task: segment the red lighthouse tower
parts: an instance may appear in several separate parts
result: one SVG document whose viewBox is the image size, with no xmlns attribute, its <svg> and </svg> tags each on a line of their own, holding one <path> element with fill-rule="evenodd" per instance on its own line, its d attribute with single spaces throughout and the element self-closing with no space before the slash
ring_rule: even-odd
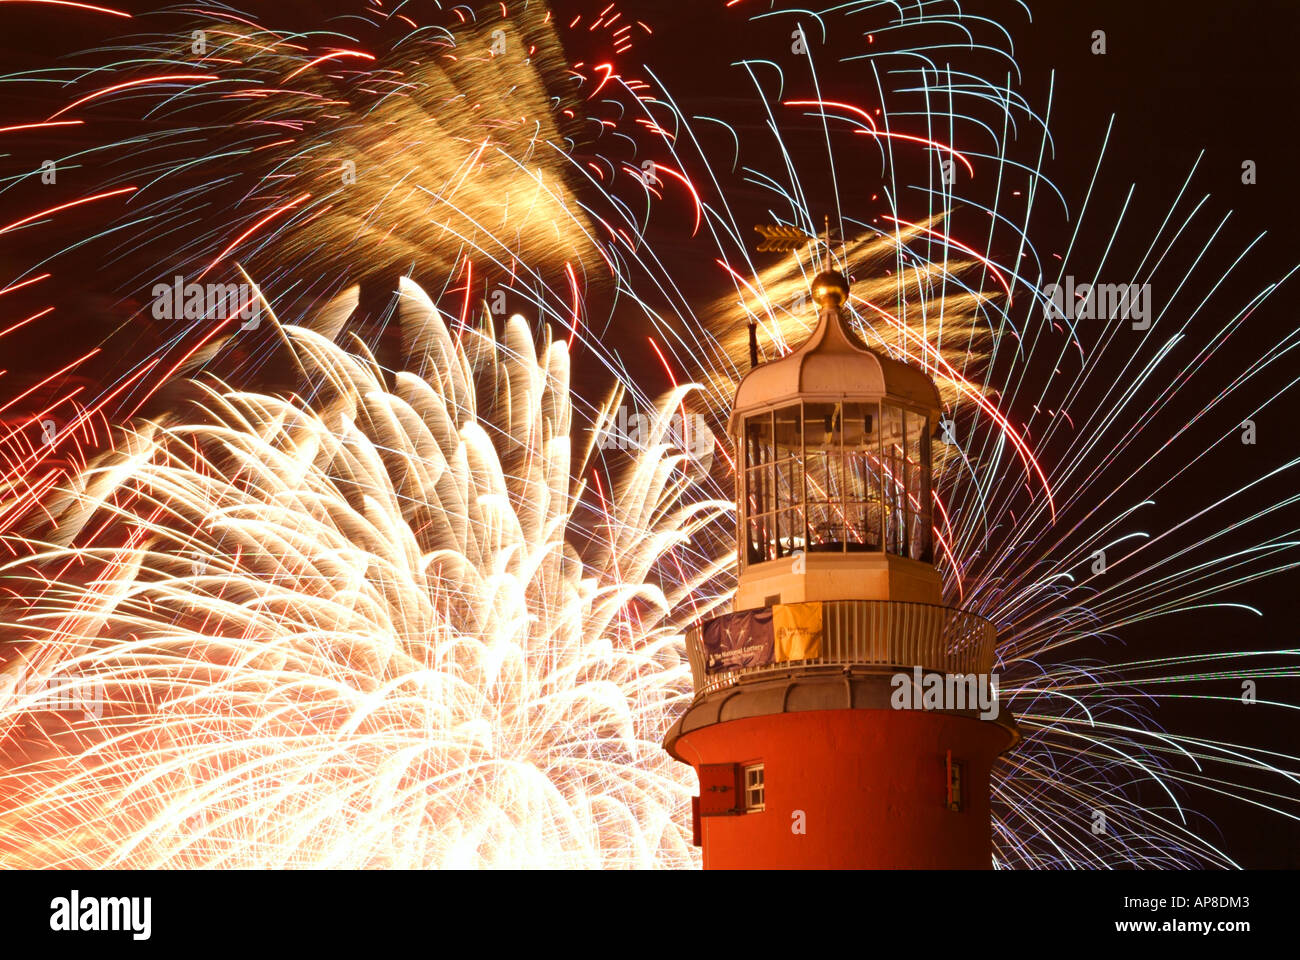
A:
<svg viewBox="0 0 1300 960">
<path fill-rule="evenodd" d="M 991 867 L 990 772 L 992 763 L 1019 737 L 1013 719 L 999 710 L 991 677 L 995 633 L 988 620 L 943 605 L 940 577 L 932 563 L 931 441 L 941 409 L 937 388 L 923 372 L 865 347 L 841 316 L 849 285 L 838 273 L 824 272 L 813 283 L 820 314 L 817 328 L 798 351 L 752 370 L 739 384 L 729 425 L 738 453 L 737 498 L 739 577 L 732 613 L 695 625 L 686 637 L 696 698 L 665 738 L 667 752 L 696 769 L 701 789 L 694 805 L 696 842 L 703 847 L 704 868 L 987 868 Z"/>
</svg>

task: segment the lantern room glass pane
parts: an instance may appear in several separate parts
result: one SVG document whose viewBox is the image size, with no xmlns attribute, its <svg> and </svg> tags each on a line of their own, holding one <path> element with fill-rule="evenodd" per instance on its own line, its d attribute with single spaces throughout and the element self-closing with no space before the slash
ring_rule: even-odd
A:
<svg viewBox="0 0 1300 960">
<path fill-rule="evenodd" d="M 775 518 L 778 530 L 778 542 L 777 557 L 791 556 L 795 551 L 804 549 L 805 531 L 803 501 L 803 474 L 801 461 L 796 455 L 776 463 L 776 503 Z"/>
<path fill-rule="evenodd" d="M 746 467 L 750 468 L 771 462 L 773 458 L 772 422 L 770 412 L 747 417 L 744 424 L 745 441 L 745 453 Z"/>
<path fill-rule="evenodd" d="M 761 562 L 775 557 L 775 530 L 771 528 L 771 518 L 764 508 L 772 496 L 774 447 L 772 418 L 770 412 L 747 417 L 744 423 L 744 478 L 742 504 L 744 515 L 745 548 L 744 555 L 747 563 Z"/>
<path fill-rule="evenodd" d="M 766 517 L 751 517 L 746 522 L 746 564 L 760 563 L 775 557 L 775 530 L 769 528 Z"/>
<path fill-rule="evenodd" d="M 802 425 L 799 405 L 792 405 L 770 413 L 759 414 L 746 418 L 744 427 L 745 447 L 744 499 L 745 563 L 759 563 L 787 556 L 802 548 L 804 539 L 802 455 Z"/>
<path fill-rule="evenodd" d="M 876 403 L 844 403 L 842 408 L 845 508 L 847 524 L 846 549 L 850 551 L 877 551 L 881 549 L 881 477 L 879 443 L 879 409 Z"/>
<path fill-rule="evenodd" d="M 889 553 L 903 556 L 907 555 L 906 454 L 903 409 L 886 403 L 882 404 L 881 431 L 883 506 L 883 518 L 885 550 Z"/>
<path fill-rule="evenodd" d="M 777 459 L 800 458 L 802 439 L 800 409 L 798 404 L 779 409 L 774 413 Z"/>
<path fill-rule="evenodd" d="M 808 550 L 813 551 L 843 551 L 846 534 L 846 520 L 843 504 L 842 426 L 840 405 L 836 403 L 805 403 L 804 408 L 804 430 L 808 524 Z"/>
<path fill-rule="evenodd" d="M 928 562 L 932 561 L 931 534 L 930 453 L 928 424 L 926 415 L 906 410 L 905 414 L 908 527 L 907 533 L 908 555 L 913 559 Z"/>
</svg>

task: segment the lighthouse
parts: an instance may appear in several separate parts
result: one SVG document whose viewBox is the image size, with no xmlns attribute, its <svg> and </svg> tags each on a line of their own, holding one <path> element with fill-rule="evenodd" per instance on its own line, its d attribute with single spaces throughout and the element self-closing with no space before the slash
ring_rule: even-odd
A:
<svg viewBox="0 0 1300 960">
<path fill-rule="evenodd" d="M 692 802 L 693 832 L 706 869 L 771 868 L 991 868 L 990 772 L 995 759 L 1019 738 L 1013 718 L 998 706 L 993 668 L 995 630 L 989 620 L 943 604 L 941 577 L 934 564 L 936 533 L 930 447 L 942 412 L 936 385 L 923 371 L 865 346 L 845 321 L 848 280 L 828 269 L 812 282 L 819 320 L 806 342 L 784 358 L 753 367 L 737 388 L 728 428 L 735 444 L 738 580 L 731 612 L 694 624 L 686 635 L 695 699 L 665 737 L 665 750 L 698 773 L 699 795 Z"/>
</svg>

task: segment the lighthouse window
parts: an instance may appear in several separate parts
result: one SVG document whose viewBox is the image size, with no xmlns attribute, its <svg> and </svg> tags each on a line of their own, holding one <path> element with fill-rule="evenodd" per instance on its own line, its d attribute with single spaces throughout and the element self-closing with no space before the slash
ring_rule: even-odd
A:
<svg viewBox="0 0 1300 960">
<path fill-rule="evenodd" d="M 899 555 L 908 555 L 907 540 L 906 451 L 903 409 L 884 403 L 882 410 L 881 448 L 882 454 L 883 514 L 885 550 L 889 553 Z"/>
<path fill-rule="evenodd" d="M 763 763 L 744 767 L 745 808 L 747 812 L 762 812 L 765 808 L 765 771 Z"/>
<path fill-rule="evenodd" d="M 774 505 L 776 517 L 777 557 L 790 556 L 804 547 L 804 519 L 802 445 L 802 427 L 799 405 L 792 405 L 775 411 L 773 415 L 776 454 L 775 469 Z"/>
<path fill-rule="evenodd" d="M 799 406 L 793 405 L 776 411 L 747 418 L 745 424 L 745 495 L 744 499 L 747 563 L 757 563 L 789 556 L 803 548 L 805 532 L 803 497 L 802 428 Z"/>
<path fill-rule="evenodd" d="M 840 403 L 809 403 L 804 405 L 806 480 L 807 488 L 809 550 L 813 551 L 842 550 L 849 523 L 843 504 L 843 475 L 841 449 L 842 424 Z"/>
<path fill-rule="evenodd" d="M 907 555 L 916 560 L 931 562 L 931 497 L 929 483 L 930 439 L 925 415 L 905 410 L 907 514 L 908 518 L 907 543 Z"/>
<path fill-rule="evenodd" d="M 843 451 L 846 529 L 845 544 L 848 551 L 879 551 L 881 544 L 881 490 L 879 440 L 876 428 L 877 405 L 873 403 L 844 403 L 843 408 Z"/>
<path fill-rule="evenodd" d="M 947 785 L 947 805 L 949 810 L 953 812 L 961 812 L 963 805 L 963 785 L 964 765 L 960 762 L 951 760 L 951 753 L 949 753 L 947 767 L 948 780 Z"/>
<path fill-rule="evenodd" d="M 745 422 L 745 484 L 744 511 L 746 519 L 747 562 L 760 562 L 770 559 L 769 552 L 774 552 L 774 530 L 770 537 L 768 531 L 770 519 L 765 508 L 771 495 L 773 451 L 771 414 L 763 414 L 747 418 Z"/>
<path fill-rule="evenodd" d="M 744 453 L 743 490 L 740 498 L 741 560 L 748 565 L 810 552 L 885 552 L 926 562 L 931 560 L 930 446 L 927 415 L 886 403 L 848 401 L 795 404 L 745 418 L 743 429 Z"/>
</svg>

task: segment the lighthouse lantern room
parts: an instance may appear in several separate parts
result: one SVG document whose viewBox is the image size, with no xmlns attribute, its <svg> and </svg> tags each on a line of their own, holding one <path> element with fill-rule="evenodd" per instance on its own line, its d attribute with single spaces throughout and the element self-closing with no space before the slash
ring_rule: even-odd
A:
<svg viewBox="0 0 1300 960">
<path fill-rule="evenodd" d="M 766 605 L 819 600 L 874 599 L 940 603 L 942 582 L 933 567 L 930 443 L 940 415 L 940 399 L 933 381 L 918 369 L 867 348 L 845 324 L 840 310 L 849 288 L 841 275 L 827 271 L 816 278 L 812 289 L 820 307 L 819 322 L 808 340 L 795 352 L 754 369 L 740 382 L 729 424 L 744 466 L 738 479 L 739 581 L 734 608 L 744 610 Z"/>
</svg>

